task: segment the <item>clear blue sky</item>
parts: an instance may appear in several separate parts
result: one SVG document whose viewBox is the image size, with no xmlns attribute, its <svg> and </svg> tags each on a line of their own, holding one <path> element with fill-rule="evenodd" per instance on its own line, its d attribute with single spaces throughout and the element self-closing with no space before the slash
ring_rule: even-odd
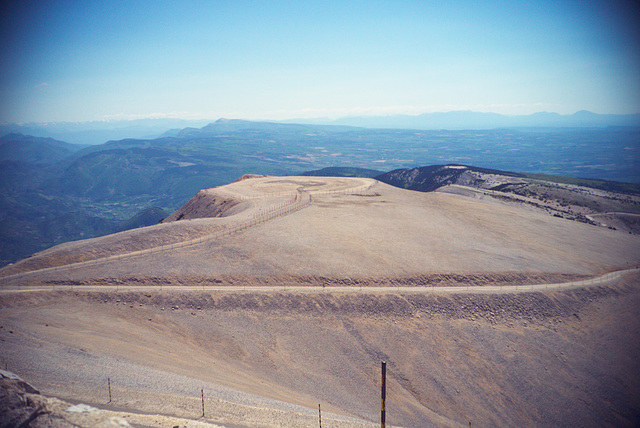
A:
<svg viewBox="0 0 640 428">
<path fill-rule="evenodd" d="M 274 119 L 469 110 L 515 114 L 549 111 L 567 114 L 584 109 L 600 113 L 640 113 L 640 36 L 637 1 L 544 0 L 518 1 L 258 1 L 10 1 L 3 2 L 0 18 L 0 122 L 101 120 L 111 118 L 161 117 Z"/>
</svg>

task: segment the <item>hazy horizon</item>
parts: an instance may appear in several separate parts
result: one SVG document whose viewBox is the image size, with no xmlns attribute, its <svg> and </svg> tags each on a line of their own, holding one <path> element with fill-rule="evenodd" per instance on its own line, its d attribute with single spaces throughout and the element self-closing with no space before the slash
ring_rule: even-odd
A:
<svg viewBox="0 0 640 428">
<path fill-rule="evenodd" d="M 475 114 L 498 115 L 507 118 L 524 118 L 539 115 L 546 115 L 567 118 L 585 113 L 600 116 L 636 116 L 640 113 L 606 114 L 597 113 L 587 110 L 580 110 L 564 114 L 551 111 L 540 111 L 524 114 L 508 114 L 491 111 L 456 110 L 438 111 L 418 113 L 376 114 L 358 114 L 340 116 L 289 117 L 278 119 L 254 119 L 243 117 L 211 117 L 205 116 L 193 118 L 169 115 L 165 116 L 153 114 L 147 115 L 115 115 L 92 120 L 66 121 L 44 121 L 12 122 L 0 123 L 0 125 L 26 125 L 30 124 L 35 125 L 60 124 L 74 124 L 130 122 L 143 121 L 174 121 L 211 123 L 221 120 L 233 120 L 263 122 L 274 122 L 295 123 L 296 119 L 304 123 L 317 121 L 322 125 L 322 121 L 333 122 L 350 119 L 371 118 L 386 118 L 399 117 L 418 118 L 422 116 L 437 115 Z"/>
<path fill-rule="evenodd" d="M 640 31 L 635 22 L 640 7 L 631 1 L 595 2 L 546 1 L 531 3 L 460 0 L 441 5 L 420 2 L 297 2 L 284 5 L 271 2 L 115 2 L 6 2 L 0 21 L 2 56 L 0 64 L 0 123 L 69 122 L 155 118 L 204 119 L 225 117 L 252 120 L 272 120 L 351 117 L 459 111 L 491 112 L 508 115 L 525 115 L 546 111 L 566 115 L 585 110 L 601 114 L 640 114 Z"/>
</svg>

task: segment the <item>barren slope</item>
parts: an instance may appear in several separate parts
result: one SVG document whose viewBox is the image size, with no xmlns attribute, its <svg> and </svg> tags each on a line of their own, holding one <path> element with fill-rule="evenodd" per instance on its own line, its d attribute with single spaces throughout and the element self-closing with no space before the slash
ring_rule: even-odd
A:
<svg viewBox="0 0 640 428">
<path fill-rule="evenodd" d="M 393 425 L 412 426 L 487 426 L 633 426 L 640 422 L 639 317 L 640 292 L 637 273 L 610 286 L 551 292 L 508 295 L 369 294 L 365 292 L 345 294 L 166 292 L 32 292 L 0 295 L 0 335 L 3 363 L 47 394 L 104 407 L 107 400 L 107 378 L 111 379 L 114 407 L 195 419 L 200 416 L 200 388 L 205 391 L 208 416 L 201 420 L 231 426 L 317 426 L 317 403 L 324 408 L 323 426 L 363 426 L 355 421 L 340 420 L 336 413 L 372 422 L 378 421 L 380 360 L 388 361 L 388 422 Z"/>
<path fill-rule="evenodd" d="M 46 394 L 105 406 L 107 377 L 113 382 L 114 406 L 195 419 L 201 414 L 200 389 L 204 389 L 210 413 L 203 421 L 232 426 L 317 426 L 317 404 L 324 406 L 323 426 L 368 426 L 379 419 L 379 361 L 387 360 L 389 373 L 388 422 L 393 425 L 418 426 L 502 426 L 633 426 L 640 423 L 639 335 L 640 275 L 629 272 L 605 285 L 535 293 L 489 294 L 422 292 L 424 285 L 531 283 L 576 278 L 630 267 L 640 262 L 640 237 L 503 205 L 489 199 L 478 200 L 457 195 L 421 193 L 402 190 L 366 179 L 303 177 L 264 177 L 245 180 L 205 192 L 231 209 L 225 217 L 174 221 L 130 232 L 57 246 L 4 270 L 0 300 L 0 360 Z M 339 285 L 409 285 L 415 293 L 374 293 L 360 287 L 338 293 L 305 287 L 308 293 L 287 292 L 281 285 Z M 199 291 L 160 290 L 158 286 L 130 292 L 123 285 L 203 285 Z M 262 292 L 243 292 L 245 285 L 270 286 Z M 48 291 L 28 291 L 41 285 L 57 287 Z M 105 288 L 70 289 L 80 284 Z M 224 290 L 206 290 L 205 285 L 220 285 Z M 202 212 L 194 201 L 188 212 Z"/>
<path fill-rule="evenodd" d="M 491 197 L 504 203 L 566 219 L 617 229 L 637 235 L 639 230 L 640 196 L 636 187 L 630 184 L 592 180 L 582 180 L 563 177 L 546 176 L 528 177 L 527 175 L 459 165 L 435 165 L 427 167 L 395 170 L 377 177 L 381 181 L 402 188 L 425 192 L 433 191 L 480 197 Z"/>
<path fill-rule="evenodd" d="M 86 269 L 81 265 L 55 272 L 46 272 L 46 278 L 84 280 L 88 278 L 171 277 L 210 278 L 227 281 L 257 282 L 314 278 L 370 280 L 415 277 L 427 274 L 455 273 L 476 274 L 496 273 L 589 275 L 632 266 L 640 262 L 640 237 L 545 215 L 518 208 L 456 195 L 425 193 L 402 190 L 368 179 L 292 177 L 267 177 L 246 180 L 214 189 L 221 198 L 240 201 L 232 209 L 235 214 L 221 218 L 205 218 L 177 221 L 96 239 L 65 244 L 48 250 L 1 271 L 5 274 L 108 256 L 118 257 Z M 231 231 L 230 235 L 218 236 L 203 243 L 182 248 L 180 242 L 217 232 Z M 310 193 L 312 200 L 298 210 L 280 215 L 275 210 L 288 207 Z M 146 248 L 147 252 L 136 257 L 120 256 Z M 274 219 L 255 221 L 271 211 Z M 199 211 L 190 201 L 190 212 Z M 238 233 L 234 229 L 238 224 L 244 228 Z"/>
</svg>

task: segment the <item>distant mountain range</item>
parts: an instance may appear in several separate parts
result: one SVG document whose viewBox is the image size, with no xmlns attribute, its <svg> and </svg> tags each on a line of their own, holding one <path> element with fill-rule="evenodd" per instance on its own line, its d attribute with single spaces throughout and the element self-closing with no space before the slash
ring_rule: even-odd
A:
<svg viewBox="0 0 640 428">
<path fill-rule="evenodd" d="M 53 164 L 65 158 L 74 152 L 80 150 L 81 146 L 55 140 L 52 138 L 42 138 L 14 133 L 11 133 L 0 137 L 0 159 L 5 160 L 25 162 L 33 164 Z"/>
<path fill-rule="evenodd" d="M 90 145 L 101 144 L 111 140 L 118 140 L 128 138 L 156 138 L 170 128 L 200 127 L 206 125 L 210 120 L 155 119 L 154 119 L 139 119 L 135 120 L 113 120 L 78 122 L 25 123 L 18 124 L 14 123 L 0 125 L 0 135 L 11 133 L 18 133 L 32 136 L 53 138 L 77 145 Z"/>
<path fill-rule="evenodd" d="M 333 119 L 324 118 L 302 119 L 293 119 L 265 122 L 253 122 L 222 119 L 216 122 L 216 131 L 223 130 L 225 121 L 229 123 L 230 129 L 236 129 L 238 122 L 255 123 L 318 125 L 332 125 L 336 126 L 393 129 L 442 130 L 464 130 L 506 128 L 598 128 L 622 126 L 640 126 L 640 114 L 615 115 L 611 114 L 598 114 L 583 110 L 571 115 L 561 115 L 557 113 L 541 112 L 529 115 L 507 115 L 467 111 L 451 111 L 453 112 L 429 113 L 416 115 L 364 116 Z M 75 144 L 86 145 L 102 144 L 108 141 L 129 138 L 156 138 L 160 136 L 176 136 L 206 127 L 215 120 L 187 120 L 170 118 L 158 119 L 110 120 L 103 121 L 5 124 L 0 125 L 0 134 L 17 133 L 41 137 L 49 137 Z"/>
<path fill-rule="evenodd" d="M 492 129 L 499 128 L 596 128 L 620 126 L 640 126 L 640 114 L 615 115 L 611 114 L 598 114 L 583 110 L 570 115 L 561 115 L 557 113 L 541 112 L 528 115 L 505 115 L 494 113 L 487 113 L 468 111 L 457 111 L 437 113 L 428 113 L 416 115 L 366 116 L 341 118 L 332 120 L 324 118 L 310 119 L 295 119 L 283 121 L 289 123 L 299 123 L 333 125 L 364 127 L 369 128 L 435 130 L 439 129 L 454 130 Z"/>
</svg>

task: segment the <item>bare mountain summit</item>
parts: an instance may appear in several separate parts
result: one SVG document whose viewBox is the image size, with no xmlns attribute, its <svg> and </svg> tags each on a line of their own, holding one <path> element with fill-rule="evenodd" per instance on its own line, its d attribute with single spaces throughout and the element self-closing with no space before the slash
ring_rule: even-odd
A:
<svg viewBox="0 0 640 428">
<path fill-rule="evenodd" d="M 4 362 L 45 395 L 106 407 L 106 378 L 114 390 L 113 406 L 230 426 L 318 426 L 318 402 L 322 405 L 323 426 L 374 427 L 379 415 L 379 363 L 388 362 L 387 423 L 396 426 L 537 426 L 633 426 L 640 421 L 640 380 L 634 366 L 640 357 L 639 281 L 640 235 L 556 217 L 486 193 L 424 193 L 400 189 L 366 177 L 250 177 L 201 192 L 161 224 L 102 237 L 60 245 L 0 270 L 0 337 Z"/>
<path fill-rule="evenodd" d="M 442 193 L 420 193 L 397 189 L 372 179 L 317 177 L 263 177 L 244 180 L 202 191 L 160 225 L 88 240 L 64 244 L 39 253 L 4 270 L 8 273 L 93 261 L 89 270 L 78 264 L 73 274 L 80 278 L 98 278 L 102 276 L 191 276 L 230 280 L 234 277 L 261 284 L 266 278 L 284 280 L 335 281 L 351 280 L 374 284 L 435 274 L 502 274 L 516 272 L 521 275 L 593 275 L 632 265 L 640 261 L 640 237 L 557 218 L 503 203 L 488 196 L 483 200 Z M 118 257 L 117 263 L 112 263 L 104 257 Z M 55 274 L 47 272 L 48 281 Z"/>
</svg>

